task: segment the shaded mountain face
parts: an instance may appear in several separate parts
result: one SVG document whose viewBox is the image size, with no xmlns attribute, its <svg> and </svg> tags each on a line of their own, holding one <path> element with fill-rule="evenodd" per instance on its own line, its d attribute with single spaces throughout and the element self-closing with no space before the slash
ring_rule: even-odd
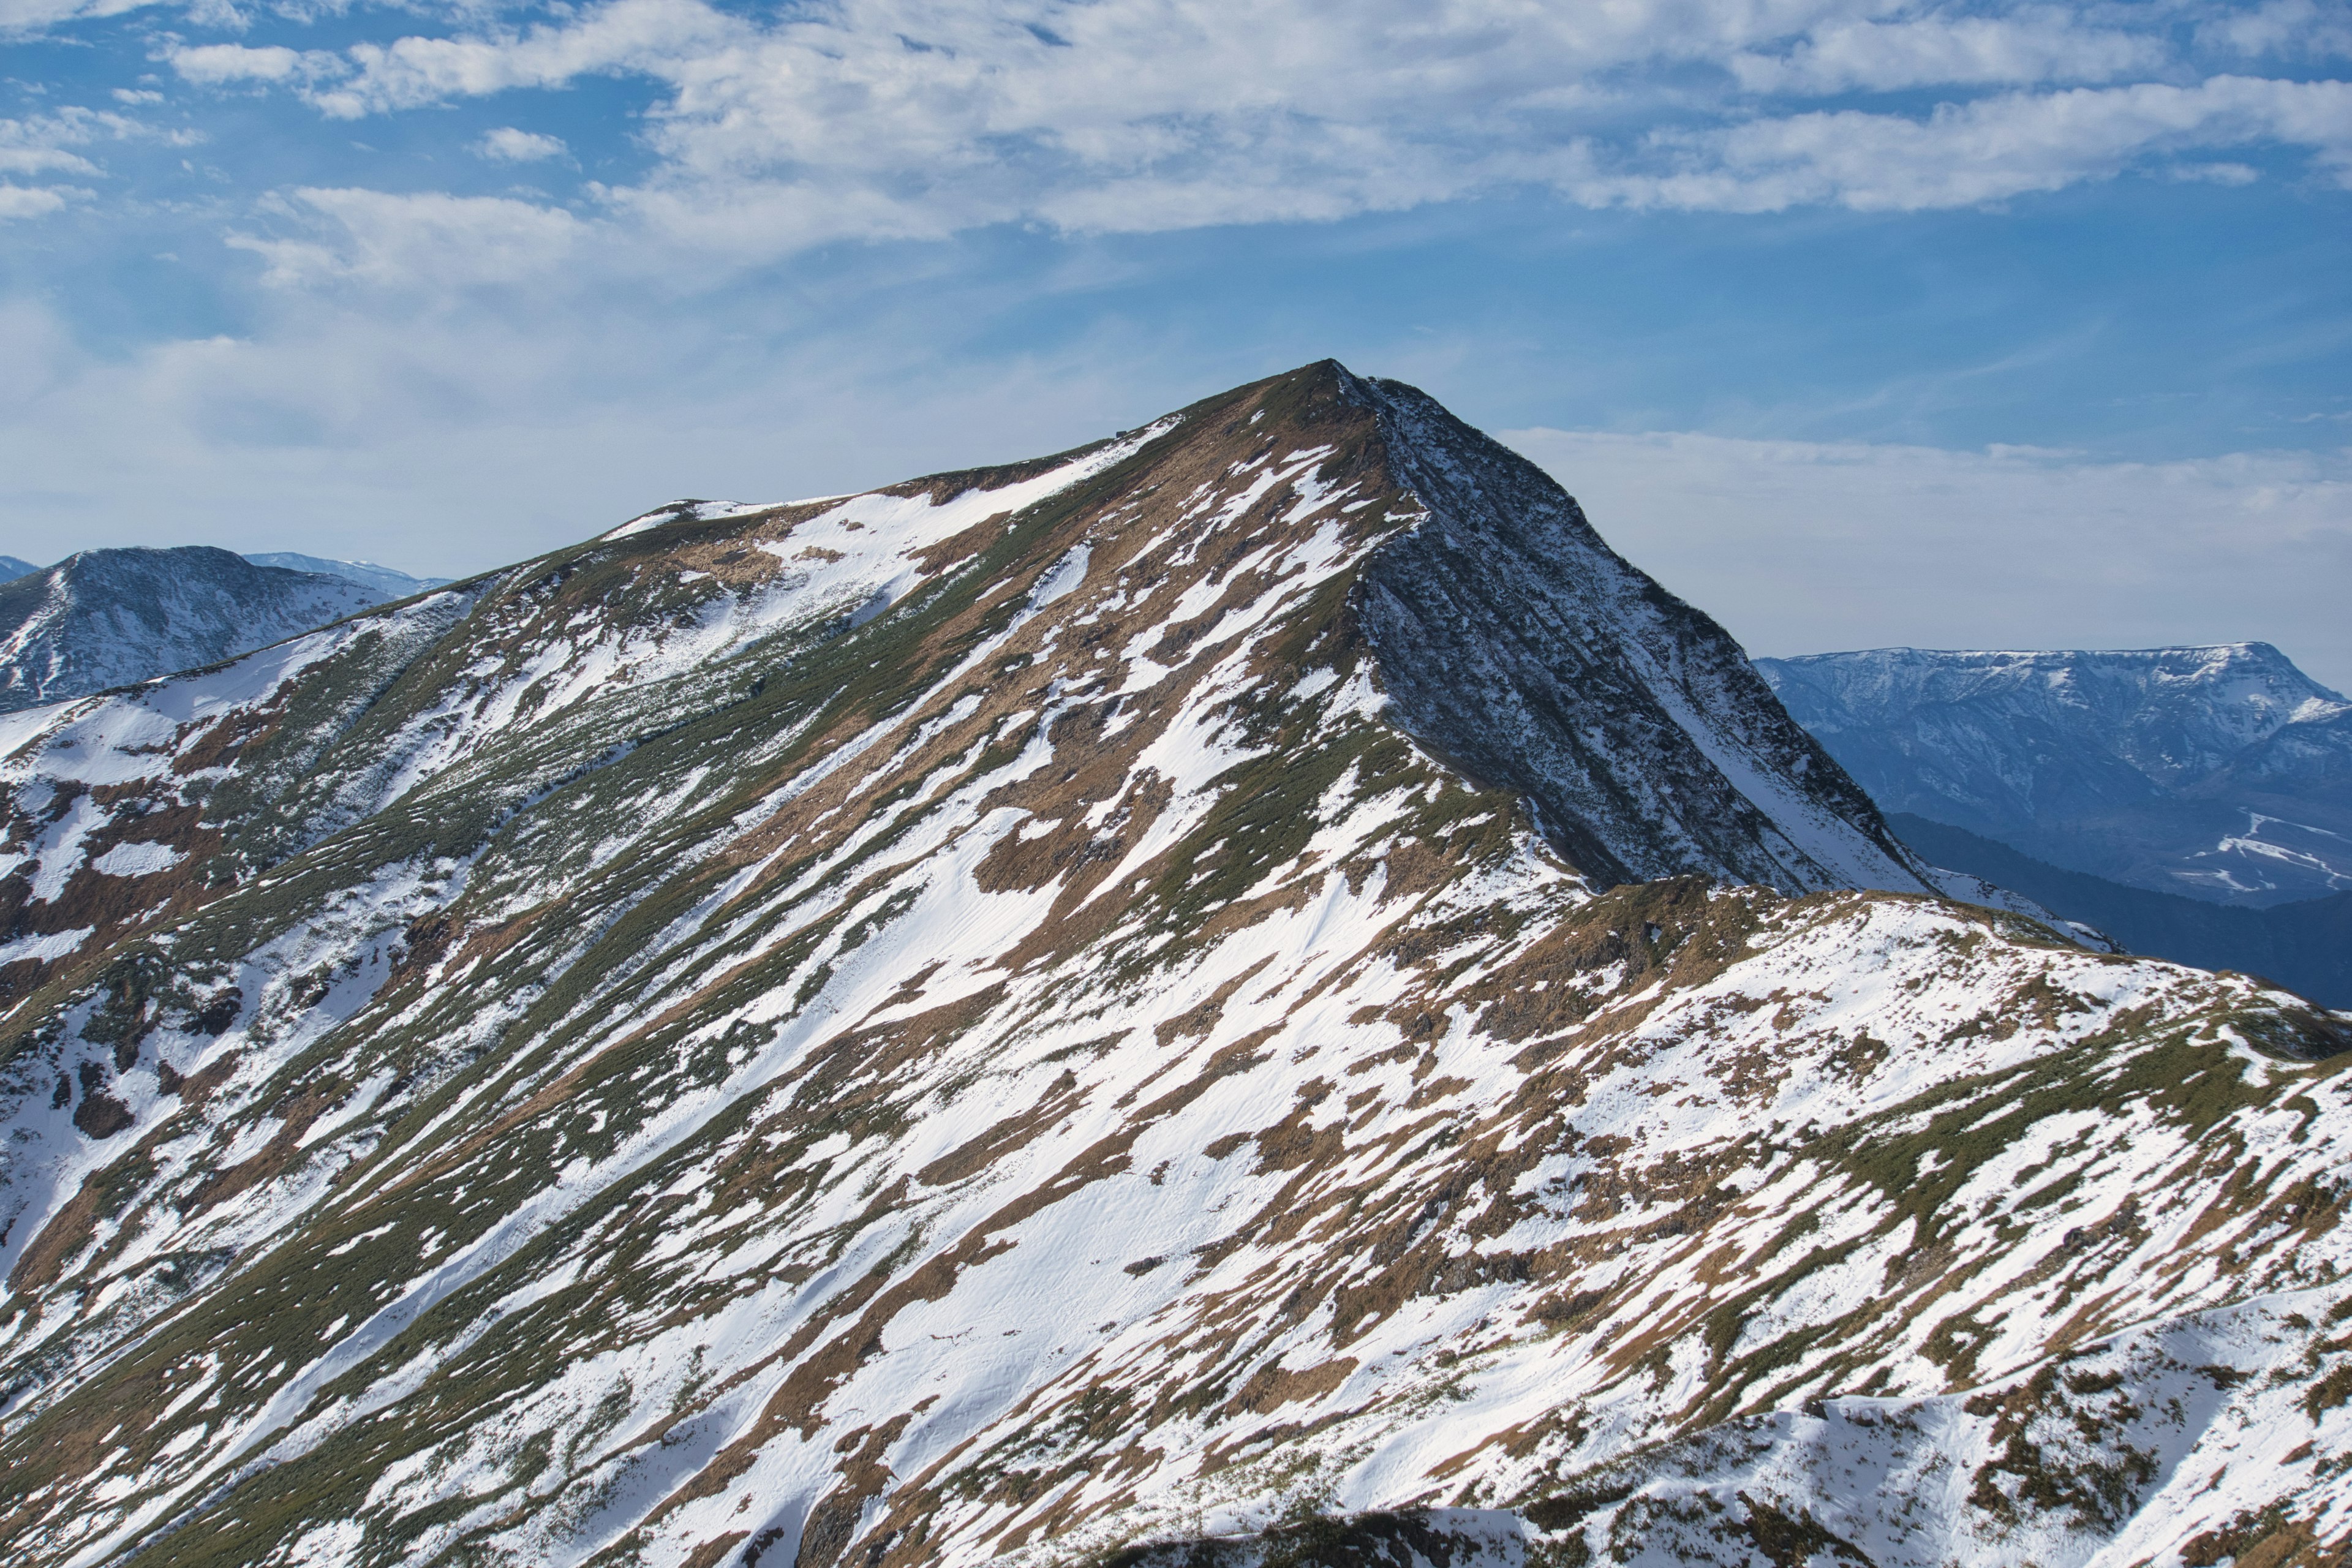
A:
<svg viewBox="0 0 2352 1568">
<path fill-rule="evenodd" d="M 372 590 L 375 602 L 386 602 L 406 597 L 448 584 L 449 578 L 420 578 L 371 563 L 350 562 L 299 553 L 284 552 L 246 554 L 243 558 L 257 565 L 342 578 Z"/>
<path fill-rule="evenodd" d="M 2025 920 L 1937 900 L 1854 788 L 1740 672 L 1722 634 L 1604 551 L 1563 494 L 1410 391 L 1321 365 L 1238 390 L 1076 454 L 784 507 L 679 503 L 556 554 L 157 686 L 0 720 L 16 919 L 6 953 L 0 1539 L 12 1563 L 1097 1563 L 1169 1540 L 1375 1509 L 1346 1539 L 1571 1563 L 1707 1514 L 1715 1562 L 1787 1559 L 1786 1528 L 1900 1531 L 1911 1561 L 2078 1563 L 2099 1543 L 2319 1519 L 2347 1448 L 2344 1021 L 2252 982 L 2086 951 Z M 1866 1426 L 1879 1462 L 1958 1479 L 1885 1521 L 1838 1475 Z"/>
<path fill-rule="evenodd" d="M 51 567 L 0 585 L 0 712 L 28 708 L 219 661 L 325 624 L 379 601 L 382 595 L 345 578 L 256 565 L 225 550 L 194 545 L 169 550 L 114 549 L 81 552 Z"/>
<path fill-rule="evenodd" d="M 37 566 L 12 556 L 0 555 L 0 582 L 6 582 L 40 570 Z"/>
<path fill-rule="evenodd" d="M 1756 662 L 1782 701 L 1886 811 L 1911 813 L 1997 839 L 2040 859 L 2137 887 L 2259 907 L 2352 889 L 2352 703 L 2310 679 L 2272 647 L 2252 643 L 2131 652 L 1944 652 L 1895 648 Z"/>
</svg>

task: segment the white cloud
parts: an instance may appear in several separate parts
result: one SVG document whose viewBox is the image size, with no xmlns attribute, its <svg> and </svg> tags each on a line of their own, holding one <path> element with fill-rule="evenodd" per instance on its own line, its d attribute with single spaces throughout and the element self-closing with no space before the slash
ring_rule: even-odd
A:
<svg viewBox="0 0 2352 1568">
<path fill-rule="evenodd" d="M 458 197 L 435 193 L 395 195 L 356 188 L 302 188 L 277 205 L 278 213 L 305 229 L 296 237 L 234 234 L 226 243 L 266 258 L 266 280 L 279 286 L 349 279 L 394 288 L 438 289 L 512 283 L 559 268 L 572 254 L 582 226 L 568 211 L 505 197 Z"/>
<path fill-rule="evenodd" d="M 2342 0 L 2269 0 L 2248 8 L 2229 7 L 2198 24 L 2198 39 L 2208 48 L 2231 50 L 2250 57 L 2268 56 L 2293 58 L 2340 57 L 2352 52 L 2352 6 Z"/>
<path fill-rule="evenodd" d="M 341 58 L 327 51 L 299 51 L 281 46 L 254 47 L 234 44 L 173 47 L 163 56 L 183 79 L 205 86 L 241 81 L 277 83 L 314 80 L 341 75 L 348 68 Z"/>
<path fill-rule="evenodd" d="M 1703 135 L 1654 137 L 1653 151 L 1667 172 L 1612 172 L 1592 162 L 1563 184 L 1588 203 L 1753 212 L 1831 202 L 1863 210 L 1915 210 L 1977 205 L 2113 176 L 2140 159 L 2204 148 L 2277 142 L 2308 148 L 2333 172 L 2352 165 L 2352 83 L 2287 81 L 2224 76 L 2188 88 L 2156 83 L 2001 96 L 1938 108 L 1923 120 L 1850 110 L 1761 120 Z"/>
<path fill-rule="evenodd" d="M 21 186 L 0 182 L 0 221 L 40 216 L 58 210 L 66 205 L 67 195 L 58 189 Z"/>
<path fill-rule="evenodd" d="M 540 161 L 564 156 L 568 148 L 561 138 L 503 126 L 488 132 L 473 145 L 477 155 L 491 161 L 515 163 Z"/>
<path fill-rule="evenodd" d="M 103 174 L 99 165 L 72 149 L 98 142 L 154 134 L 140 123 L 113 113 L 70 106 L 49 114 L 22 119 L 0 119 L 0 176 L 28 177 L 59 174 L 90 177 Z M 0 219 L 37 217 L 60 210 L 71 201 L 89 199 L 91 191 L 77 186 L 38 186 L 10 184 L 0 186 Z M 187 133 L 174 132 L 164 139 L 178 139 Z"/>
<path fill-rule="evenodd" d="M 2160 68 L 2168 50 L 2159 36 L 2084 24 L 2054 6 L 2006 16 L 1912 16 L 1895 20 L 1847 22 L 1816 29 L 1784 54 L 1748 54 L 1734 58 L 1729 68 L 1742 85 L 1755 91 L 1828 93 L 1854 89 L 1883 91 L 1925 85 L 2020 84 L 2104 80 Z"/>
<path fill-rule="evenodd" d="M 71 21 L 118 15 L 152 4 L 155 0 L 0 0 L 0 36 L 36 34 Z"/>
<path fill-rule="evenodd" d="M 2235 179 L 2256 165 L 2200 156 L 2217 148 L 2301 148 L 2331 172 L 2352 165 L 2352 120 L 2345 84 L 2194 71 L 2168 11 L 2052 4 L 1964 7 L 1890 0 L 1621 0 L 1617 5 L 1529 7 L 1518 0 L 839 0 L 762 19 L 694 0 L 607 0 L 550 22 L 357 44 L 332 68 L 310 55 L 217 45 L 172 57 L 192 77 L 287 79 L 327 115 L 352 119 L 617 73 L 656 85 L 642 137 L 658 161 L 638 184 L 601 193 L 647 242 L 751 263 L 845 237 L 920 237 L 992 223 L 1034 220 L 1067 230 L 1142 232 L 1224 224 L 1327 219 L 1536 184 L 1588 205 L 1760 212 L 1813 204 L 1896 211 L 1979 205 L 2179 162 L 2202 179 Z M 2241 41 L 2322 38 L 2336 8 L 2277 0 L 2239 13 Z M 1850 93 L 1937 88 L 1946 101 L 1904 113 L 1821 102 Z"/>
<path fill-rule="evenodd" d="M 1974 452 L 1906 446 L 1753 441 L 1685 433 L 1633 435 L 1531 429 L 1505 437 L 1559 478 L 1610 542 L 1678 594 L 1716 616 L 1755 653 L 1779 655 L 1880 646 L 2111 647 L 2251 639 L 2275 642 L 2322 681 L 2352 689 L 2352 623 L 2341 612 L 2341 585 L 2352 580 L 2352 448 L 2334 453 L 2255 452 L 2162 464 L 2097 462 L 2079 455 L 2011 447 Z"/>
</svg>

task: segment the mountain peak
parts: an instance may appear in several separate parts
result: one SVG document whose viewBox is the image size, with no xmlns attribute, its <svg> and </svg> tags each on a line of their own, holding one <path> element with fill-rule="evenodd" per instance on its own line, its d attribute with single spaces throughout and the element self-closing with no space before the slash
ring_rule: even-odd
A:
<svg viewBox="0 0 2352 1568">
<path fill-rule="evenodd" d="M 2332 1380 L 2346 1103 L 2343 1023 L 2253 982 L 2085 951 L 2024 920 L 1857 882 L 1910 874 L 1850 782 L 1780 715 L 1719 629 L 1609 552 L 1559 488 L 1408 389 L 1330 367 L 1253 384 L 1074 453 L 835 498 L 684 510 L 204 669 L 0 723 L 0 1458 L 13 1483 L 0 1533 L 12 1563 L 792 1563 L 812 1568 L 1060 1563 L 1329 1510 L 1392 1510 L 1371 1549 L 1455 1536 L 1574 1562 L 1673 1520 L 1705 1520 L 1728 1564 L 1856 1493 L 1806 1480 L 1805 1445 L 1854 1388 L 1890 1417 L 1866 1452 L 1952 1477 L 1904 1521 L 1917 1561 L 2020 1561 L 2144 1518 L 2180 1539 L 2277 1500 Z M 2145 1464 L 2086 1450 L 2103 1514 L 2084 1525 L 1992 1472 L 2013 1429 L 2056 1456 L 2092 1413 Z M 2278 1304 L 2234 1333 L 2218 1318 L 2245 1290 Z M 2038 1375 L 2051 1356 L 2096 1353 L 2084 1380 Z"/>
</svg>

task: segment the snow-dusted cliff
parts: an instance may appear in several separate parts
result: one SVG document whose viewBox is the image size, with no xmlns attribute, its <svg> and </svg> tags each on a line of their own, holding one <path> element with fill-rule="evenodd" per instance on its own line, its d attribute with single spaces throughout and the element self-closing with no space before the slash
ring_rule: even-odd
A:
<svg viewBox="0 0 2352 1568">
<path fill-rule="evenodd" d="M 2248 981 L 2085 951 L 2028 921 L 1930 896 L 1857 790 L 1776 710 L 1717 629 L 1607 553 L 1564 496 L 1410 391 L 1321 365 L 1234 391 L 1078 453 L 813 502 L 666 507 L 577 547 L 178 679 L 0 720 L 11 920 L 5 965 L 0 1546 L 26 1563 L 914 1564 L 1262 1559 L 1353 1531 L 1465 1561 L 1796 1561 L 1865 1541 L 1888 1562 L 2084 1563 L 2110 1546 L 2168 1563 L 2203 1542 L 2345 1530 L 2347 1022 Z M 1846 1469 L 1936 1477 L 1909 1509 L 1874 1511 Z"/>
<path fill-rule="evenodd" d="M 2352 889 L 2352 703 L 2310 679 L 2274 647 L 2252 643 L 2124 652 L 1957 652 L 1887 649 L 1757 661 L 1783 702 L 1887 811 L 1912 813 L 2000 840 L 2044 860 L 2136 886 L 2232 902 L 2272 905 Z"/>
</svg>

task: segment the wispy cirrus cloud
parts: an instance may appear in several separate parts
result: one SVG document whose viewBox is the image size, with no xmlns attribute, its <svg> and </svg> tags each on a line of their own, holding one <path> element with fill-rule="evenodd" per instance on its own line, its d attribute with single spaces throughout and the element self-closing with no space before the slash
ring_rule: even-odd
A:
<svg viewBox="0 0 2352 1568">
<path fill-rule="evenodd" d="M 404 288 L 448 289 L 517 282 L 561 268 L 572 255 L 584 225 L 567 211 L 508 197 L 457 196 L 437 193 L 392 194 L 363 188 L 300 188 L 268 204 L 278 215 L 330 226 L 334 241 L 232 234 L 226 243 L 261 257 L 268 264 L 268 280 L 282 286 L 345 279 Z"/>
<path fill-rule="evenodd" d="M 584 218 L 614 230 L 614 256 L 668 247 L 742 266 L 842 238 L 919 238 L 994 223 L 1034 221 L 1071 231 L 1136 232 L 1339 217 L 1526 187 L 1585 205 L 1759 213 L 1807 205 L 1907 211 L 1982 205 L 2144 170 L 2212 180 L 2260 174 L 2235 149 L 2299 154 L 2329 181 L 2352 169 L 2352 104 L 2343 82 L 2218 68 L 2261 56 L 2326 50 L 2344 8 L 2305 0 L 2211 9 L 2185 35 L 2179 6 L 1917 5 L 1894 0 L 1633 0 L 1608 6 L 1544 7 L 1476 0 L 1434 8 L 1401 0 L 844 0 L 762 16 L 690 0 L 612 0 L 526 25 L 461 11 L 452 26 L 322 51 L 237 42 L 175 47 L 166 57 L 185 82 L 282 87 L 330 119 L 356 121 L 491 96 L 556 93 L 589 77 L 624 77 L 650 86 L 640 140 L 654 161 L 641 179 L 585 190 Z M 478 144 L 507 162 L 539 142 Z M 319 246 L 342 244 L 323 215 Z M 494 134 L 548 137 L 521 124 Z"/>
<path fill-rule="evenodd" d="M 89 155 L 99 143 L 141 139 L 159 140 L 185 145 L 197 139 L 186 130 L 161 131 L 121 113 L 69 106 L 47 113 L 0 120 L 0 220 L 44 217 L 94 195 L 79 180 L 103 178 L 104 168 Z M 18 183 L 39 180 L 46 184 Z"/>
</svg>

